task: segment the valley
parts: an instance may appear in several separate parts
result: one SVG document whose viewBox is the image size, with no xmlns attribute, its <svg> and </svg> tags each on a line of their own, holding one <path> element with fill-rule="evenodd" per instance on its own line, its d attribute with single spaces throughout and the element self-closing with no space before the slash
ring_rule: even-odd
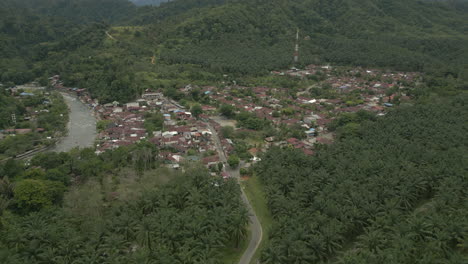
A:
<svg viewBox="0 0 468 264">
<path fill-rule="evenodd" d="M 468 256 L 467 139 L 468 39 L 467 35 L 468 2 L 464 0 L 438 1 L 400 0 L 302 0 L 298 1 L 264 0 L 1 0 L 0 5 L 0 264 L 72 263 L 244 264 L 317 264 L 396 263 L 400 264 L 465 263 Z"/>
</svg>

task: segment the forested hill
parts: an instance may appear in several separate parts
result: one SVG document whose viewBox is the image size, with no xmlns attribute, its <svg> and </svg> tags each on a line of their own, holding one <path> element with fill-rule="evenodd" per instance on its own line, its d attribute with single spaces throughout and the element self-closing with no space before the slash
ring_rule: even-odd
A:
<svg viewBox="0 0 468 264">
<path fill-rule="evenodd" d="M 273 149 L 266 153 L 256 167 L 257 176 L 263 184 L 266 194 L 268 207 L 273 216 L 274 223 L 261 258 L 261 263 L 277 264 L 284 263 L 391 263 L 417 264 L 438 263 L 466 263 L 468 250 L 466 241 L 468 227 L 466 157 L 466 95 L 460 94 L 458 98 L 449 100 L 438 98 L 437 102 L 399 109 L 376 121 L 363 124 L 356 135 L 345 138 L 321 150 L 315 157 L 308 157 L 297 151 Z"/>
<path fill-rule="evenodd" d="M 137 8 L 132 3 L 126 0 L 14 0 L 3 0 L 5 6 L 13 6 L 19 10 L 29 9 L 39 14 L 54 17 L 62 17 L 75 22 L 84 23 L 102 21 L 110 23 L 115 23 L 126 18 L 134 12 Z"/>
<path fill-rule="evenodd" d="M 48 75 L 51 67 L 55 61 L 50 61 L 51 53 L 56 54 L 60 53 L 59 57 L 64 58 L 72 54 L 79 55 L 75 52 L 69 53 L 70 50 L 76 50 L 76 45 L 67 46 L 59 44 L 75 44 L 79 43 L 84 47 L 95 47 L 93 41 L 87 42 L 80 41 L 80 35 L 85 40 L 96 34 L 104 36 L 104 29 L 108 27 L 103 24 L 97 26 L 92 23 L 117 23 L 128 18 L 136 8 L 133 4 L 125 0 L 105 0 L 101 1 L 81 0 L 1 0 L 0 5 L 0 82 L 21 84 Z M 92 32 L 89 28 L 97 29 Z M 82 36 L 84 31 L 88 35 Z"/>
<path fill-rule="evenodd" d="M 330 62 L 378 66 L 389 66 L 405 69 L 423 70 L 426 66 L 458 65 L 467 53 L 467 12 L 452 7 L 448 4 L 407 0 L 361 0 L 315 0 L 293 1 L 273 0 L 207 1 L 198 1 L 200 6 L 175 17 L 171 16 L 163 21 L 163 26 L 159 20 L 151 29 L 155 36 L 164 46 L 163 58 L 171 62 L 187 62 L 204 64 L 213 68 L 236 72 L 251 72 L 288 66 L 291 62 L 296 28 L 300 29 L 301 63 L 322 62 Z M 194 2 L 190 0 L 181 0 L 167 4 L 155 13 L 166 13 Z M 213 2 L 225 2 L 217 7 Z"/>
<path fill-rule="evenodd" d="M 216 80 L 221 74 L 242 75 L 262 75 L 272 70 L 291 67 L 296 29 L 300 30 L 300 66 L 312 63 L 328 63 L 392 68 L 397 70 L 426 71 L 436 70 L 443 76 L 468 77 L 468 67 L 465 60 L 468 56 L 468 34 L 466 26 L 468 15 L 466 4 L 456 1 L 440 2 L 409 0 L 309 0 L 296 1 L 274 0 L 185 0 L 170 1 L 159 6 L 137 7 L 127 0 L 5 0 L 0 2 L 0 82 L 22 83 L 38 78 L 44 79 L 52 74 L 61 74 L 66 85 L 90 88 L 91 94 L 105 102 L 116 100 L 121 101 L 131 100 L 144 89 L 175 85 L 174 79 L 183 78 L 175 83 Z M 155 74 L 159 81 L 151 84 L 140 82 L 138 76 L 147 81 L 156 79 L 147 77 Z M 106 36 L 106 31 L 115 34 L 113 39 Z"/>
<path fill-rule="evenodd" d="M 138 6 L 149 5 L 156 5 L 156 6 L 161 4 L 162 3 L 168 2 L 171 0 L 131 0 L 134 4 Z"/>
</svg>

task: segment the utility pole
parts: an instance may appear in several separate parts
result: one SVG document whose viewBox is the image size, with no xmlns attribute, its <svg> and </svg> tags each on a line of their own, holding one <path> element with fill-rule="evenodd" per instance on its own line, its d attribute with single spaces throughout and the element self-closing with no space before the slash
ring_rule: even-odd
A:
<svg viewBox="0 0 468 264">
<path fill-rule="evenodd" d="M 12 121 L 14 124 L 15 126 L 17 124 L 16 115 L 14 112 L 11 116 L 12 120 Z"/>
<path fill-rule="evenodd" d="M 299 29 L 297 29 L 296 36 L 296 41 L 294 55 L 294 64 L 297 64 L 299 60 Z"/>
</svg>

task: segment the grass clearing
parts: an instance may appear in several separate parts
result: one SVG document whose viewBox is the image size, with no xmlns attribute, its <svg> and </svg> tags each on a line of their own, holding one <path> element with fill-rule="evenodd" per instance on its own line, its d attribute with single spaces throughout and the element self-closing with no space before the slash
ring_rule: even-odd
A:
<svg viewBox="0 0 468 264">
<path fill-rule="evenodd" d="M 146 191 L 149 191 L 160 186 L 165 184 L 175 177 L 176 172 L 164 167 L 161 167 L 156 169 L 145 171 L 143 175 L 140 178 L 132 168 L 125 168 L 115 173 L 107 175 L 102 179 L 102 186 L 103 192 L 107 195 L 118 194 L 119 200 L 129 201 L 137 199 L 140 195 Z"/>
<path fill-rule="evenodd" d="M 263 249 L 267 243 L 269 238 L 269 232 L 273 224 L 273 220 L 271 215 L 268 209 L 267 204 L 266 196 L 263 189 L 262 185 L 257 177 L 254 176 L 246 180 L 241 183 L 248 198 L 253 207 L 258 218 L 262 226 L 263 234 L 262 240 L 259 247 L 251 261 L 251 264 L 255 264 L 260 257 L 260 253 Z"/>
</svg>

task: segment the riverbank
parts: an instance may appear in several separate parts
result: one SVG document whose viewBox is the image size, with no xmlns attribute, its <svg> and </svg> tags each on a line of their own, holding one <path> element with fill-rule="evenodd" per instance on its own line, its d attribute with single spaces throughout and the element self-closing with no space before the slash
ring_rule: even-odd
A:
<svg viewBox="0 0 468 264">
<path fill-rule="evenodd" d="M 0 115 L 9 117 L 9 119 L 4 119 L 0 131 L 0 160 L 5 161 L 11 158 L 22 159 L 38 152 L 41 152 L 50 147 L 66 133 L 66 128 L 68 121 L 69 107 L 64 98 L 60 93 L 39 88 L 28 90 L 24 90 L 16 88 L 8 90 L 7 94 L 3 95 L 2 109 L 0 109 Z"/>
</svg>

